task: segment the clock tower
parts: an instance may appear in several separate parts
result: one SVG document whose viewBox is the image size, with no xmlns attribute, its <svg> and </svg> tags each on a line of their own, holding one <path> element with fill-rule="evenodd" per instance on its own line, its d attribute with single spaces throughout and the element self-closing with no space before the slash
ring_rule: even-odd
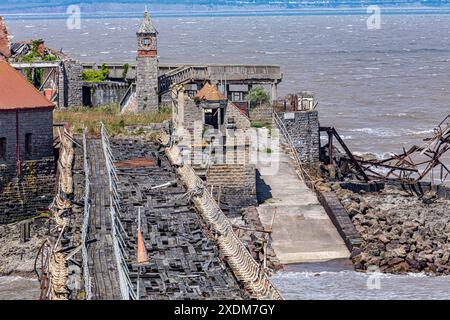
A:
<svg viewBox="0 0 450 320">
<path fill-rule="evenodd" d="M 158 69 L 157 46 L 157 31 L 151 21 L 147 8 L 145 8 L 144 18 L 137 33 L 138 49 L 137 60 L 136 81 L 137 112 L 147 111 L 158 111 L 159 98 L 158 95 Z"/>
</svg>

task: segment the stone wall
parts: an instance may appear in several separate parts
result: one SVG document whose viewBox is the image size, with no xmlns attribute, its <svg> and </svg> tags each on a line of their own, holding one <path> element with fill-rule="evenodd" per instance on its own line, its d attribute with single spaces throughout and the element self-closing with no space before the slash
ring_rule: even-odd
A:
<svg viewBox="0 0 450 320">
<path fill-rule="evenodd" d="M 285 113 L 278 113 L 279 117 L 284 124 L 291 137 L 293 142 L 302 161 L 307 165 L 313 166 L 319 162 L 320 137 L 318 113 L 315 109 L 310 111 L 300 111 Z"/>
<path fill-rule="evenodd" d="M 228 121 L 228 119 L 233 118 L 236 128 L 237 129 L 247 129 L 251 127 L 250 119 L 241 113 L 240 109 L 235 106 L 232 102 L 228 102 L 224 123 L 226 124 Z"/>
<path fill-rule="evenodd" d="M 17 177 L 17 167 L 15 164 L 7 165 L 0 165 L 0 224 L 4 224 L 27 218 L 46 210 L 52 201 L 55 191 L 55 165 L 54 158 L 48 158 L 35 161 L 26 161 L 21 164 L 21 177 Z"/>
<path fill-rule="evenodd" d="M 58 91 L 59 95 L 58 102 L 58 107 L 61 108 L 79 107 L 83 105 L 83 95 L 82 78 L 83 68 L 82 64 L 74 60 L 66 60 L 61 62 L 59 69 L 59 82 Z"/>
<path fill-rule="evenodd" d="M 253 121 L 270 122 L 268 123 L 272 122 L 272 116 L 273 110 L 271 106 L 269 105 L 261 105 L 263 106 L 259 106 L 250 109 L 250 119 Z"/>
<path fill-rule="evenodd" d="M 119 103 L 124 96 L 129 87 L 128 83 L 118 82 L 114 82 L 109 81 L 100 83 L 95 83 L 83 82 L 83 105 L 88 106 L 95 107 Z"/>
<path fill-rule="evenodd" d="M 183 126 L 185 129 L 192 130 L 194 129 L 194 125 L 196 122 L 200 124 L 204 123 L 203 122 L 203 109 L 199 106 L 191 99 L 187 97 L 186 97 L 184 105 L 183 114 Z"/>
<path fill-rule="evenodd" d="M 158 86 L 158 62 L 156 57 L 137 57 L 136 79 L 136 83 L 137 105 L 138 112 L 147 111 L 158 111 L 159 107 Z"/>
<path fill-rule="evenodd" d="M 254 205 L 257 205 L 256 190 L 256 173 L 254 165 L 230 164 L 217 164 L 209 167 L 206 177 L 206 183 L 208 187 L 213 186 L 213 194 L 216 200 L 219 198 L 219 192 L 220 194 L 220 205 L 226 209 L 232 214 L 238 214 L 241 209 Z"/>
<path fill-rule="evenodd" d="M 341 236 L 350 252 L 353 252 L 353 250 L 360 247 L 363 241 L 354 226 L 346 210 L 342 205 L 339 199 L 335 193 L 330 191 L 325 192 L 317 191 L 317 196 L 319 201 L 324 208 L 330 219 L 334 225 Z"/>
<path fill-rule="evenodd" d="M 18 115 L 19 125 L 19 134 L 20 156 L 21 161 L 28 160 L 36 160 L 47 157 L 53 157 L 53 130 L 52 109 L 40 109 L 38 110 L 19 111 Z M 17 162 L 16 139 L 16 112 L 0 112 L 0 138 L 7 138 L 6 159 L 0 159 L 0 164 L 12 164 Z M 25 153 L 25 134 L 32 133 L 32 152 L 31 157 L 26 158 Z"/>
</svg>

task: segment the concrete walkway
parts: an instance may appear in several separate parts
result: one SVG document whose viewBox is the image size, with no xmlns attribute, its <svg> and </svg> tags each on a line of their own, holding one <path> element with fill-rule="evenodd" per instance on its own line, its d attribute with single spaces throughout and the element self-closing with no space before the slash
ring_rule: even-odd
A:
<svg viewBox="0 0 450 320">
<path fill-rule="evenodd" d="M 257 186 L 258 198 L 266 201 L 258 207 L 259 216 L 265 228 L 269 228 L 275 208 L 276 213 L 272 236 L 272 245 L 277 256 L 282 264 L 288 264 L 323 261 L 342 258 L 349 258 L 350 254 L 344 242 L 340 236 L 323 208 L 318 201 L 315 194 L 298 178 L 288 155 L 281 153 L 278 173 L 274 175 L 259 176 Z M 261 170 L 262 165 L 256 167 Z"/>
</svg>

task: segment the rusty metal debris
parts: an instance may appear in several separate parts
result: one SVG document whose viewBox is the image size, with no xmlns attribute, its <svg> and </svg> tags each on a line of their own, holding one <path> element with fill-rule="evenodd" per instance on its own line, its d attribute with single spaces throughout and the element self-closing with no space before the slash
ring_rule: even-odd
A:
<svg viewBox="0 0 450 320">
<path fill-rule="evenodd" d="M 423 180 L 428 177 L 431 183 L 439 182 L 444 183 L 450 174 L 450 170 L 447 164 L 442 160 L 444 155 L 450 148 L 450 114 L 444 118 L 444 120 L 434 129 L 433 136 L 424 139 L 425 143 L 420 146 L 415 145 L 407 150 L 404 147 L 402 153 L 396 154 L 392 153 L 391 157 L 384 159 L 366 159 L 353 155 L 339 136 L 334 128 L 321 128 L 321 131 L 326 131 L 330 136 L 334 135 L 338 140 L 344 149 L 351 164 L 358 172 L 357 177 L 361 180 L 397 180 L 404 184 L 413 184 Z M 332 138 L 329 138 L 328 150 L 329 162 L 333 161 L 333 149 Z M 435 174 L 436 168 L 438 172 L 437 177 Z"/>
<path fill-rule="evenodd" d="M 34 265 L 34 269 L 39 281 L 40 285 L 40 295 L 39 300 L 47 300 L 50 292 L 49 267 L 49 262 L 51 255 L 51 245 L 49 240 L 45 240 L 39 249 L 35 259 Z"/>
</svg>

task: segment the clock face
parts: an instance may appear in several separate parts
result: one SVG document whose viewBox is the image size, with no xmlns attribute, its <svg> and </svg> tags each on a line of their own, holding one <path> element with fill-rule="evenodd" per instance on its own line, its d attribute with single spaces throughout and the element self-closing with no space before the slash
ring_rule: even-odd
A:
<svg viewBox="0 0 450 320">
<path fill-rule="evenodd" d="M 141 42 L 143 46 L 152 46 L 154 44 L 154 40 L 151 38 L 143 38 Z"/>
</svg>

